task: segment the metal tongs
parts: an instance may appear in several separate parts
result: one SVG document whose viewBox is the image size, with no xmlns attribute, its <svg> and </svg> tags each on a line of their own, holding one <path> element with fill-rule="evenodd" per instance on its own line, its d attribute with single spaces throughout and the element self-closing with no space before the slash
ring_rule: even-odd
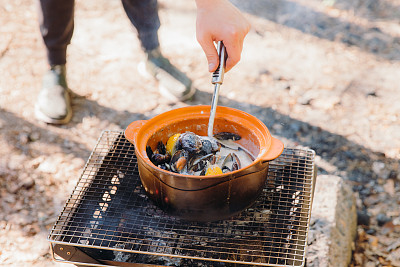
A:
<svg viewBox="0 0 400 267">
<path fill-rule="evenodd" d="M 208 129 L 208 135 L 209 137 L 213 137 L 213 129 L 216 111 L 216 109 L 218 101 L 220 86 L 223 82 L 223 80 L 225 69 L 225 63 L 227 56 L 226 49 L 222 41 L 218 41 L 217 47 L 217 51 L 219 56 L 219 65 L 218 67 L 214 72 L 212 76 L 212 82 L 215 86 L 213 95 L 212 99 Z"/>
</svg>

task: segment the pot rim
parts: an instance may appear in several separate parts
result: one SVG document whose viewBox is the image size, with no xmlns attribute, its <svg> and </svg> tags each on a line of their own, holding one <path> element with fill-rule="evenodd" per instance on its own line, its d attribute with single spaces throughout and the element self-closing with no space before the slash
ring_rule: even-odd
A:
<svg viewBox="0 0 400 267">
<path fill-rule="evenodd" d="M 251 122 L 252 125 L 257 125 L 256 129 L 250 129 L 257 133 L 256 136 L 260 146 L 258 154 L 253 162 L 244 168 L 226 173 L 217 175 L 200 176 L 175 173 L 160 168 L 153 164 L 147 156 L 146 151 L 146 146 L 148 141 L 154 133 L 166 126 L 180 121 L 186 118 L 191 114 L 205 116 L 209 117 L 211 106 L 207 105 L 197 105 L 195 106 L 190 106 L 174 109 L 160 114 L 148 120 L 143 120 L 135 121 L 128 125 L 125 131 L 125 136 L 135 147 L 135 154 L 139 157 L 146 163 L 159 172 L 166 175 L 172 175 L 183 178 L 192 179 L 215 179 L 224 178 L 244 172 L 258 164 L 263 164 L 278 157 L 283 152 L 283 143 L 279 140 L 271 136 L 269 130 L 262 121 L 252 115 L 240 110 L 223 106 L 217 106 L 216 118 L 220 117 L 229 120 L 229 118 L 237 118 Z M 137 145 L 140 136 L 142 141 L 141 147 Z M 156 131 L 148 131 L 151 129 Z"/>
</svg>

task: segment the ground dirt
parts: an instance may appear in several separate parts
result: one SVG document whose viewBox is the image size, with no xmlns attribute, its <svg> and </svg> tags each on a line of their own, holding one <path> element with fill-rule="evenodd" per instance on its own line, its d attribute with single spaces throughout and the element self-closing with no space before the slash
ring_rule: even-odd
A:
<svg viewBox="0 0 400 267">
<path fill-rule="evenodd" d="M 284 141 L 287 147 L 302 146 L 316 150 L 318 172 L 342 176 L 352 186 L 357 197 L 359 225 L 352 266 L 400 266 L 400 23 L 400 0 L 260 0 L 246 1 L 234 0 L 235 4 L 244 11 L 253 27 L 246 39 L 241 62 L 225 76 L 219 104 L 240 109 L 254 115 L 263 121 L 274 136 Z M 162 25 L 159 33 L 163 53 L 192 78 L 198 92 L 191 102 L 172 103 L 160 96 L 156 82 L 139 76 L 136 65 L 144 58 L 135 32 L 124 12 L 120 1 L 93 0 L 77 1 L 76 6 L 75 32 L 68 53 L 68 85 L 74 93 L 73 105 L 74 117 L 67 126 L 52 126 L 37 121 L 34 116 L 34 104 L 41 86 L 42 78 L 47 69 L 46 57 L 37 22 L 36 5 L 28 0 L 0 1 L 0 249 L 0 266 L 64 266 L 52 261 L 47 236 L 70 193 L 71 193 L 98 138 L 103 130 L 123 130 L 131 121 L 149 118 L 171 109 L 189 105 L 210 104 L 212 91 L 206 59 L 195 37 L 195 4 L 188 0 L 160 1 L 160 14 Z"/>
</svg>

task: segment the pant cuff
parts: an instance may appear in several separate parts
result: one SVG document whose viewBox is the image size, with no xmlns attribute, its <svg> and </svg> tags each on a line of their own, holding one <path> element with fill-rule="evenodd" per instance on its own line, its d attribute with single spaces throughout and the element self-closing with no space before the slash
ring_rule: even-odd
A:
<svg viewBox="0 0 400 267">
<path fill-rule="evenodd" d="M 145 51 L 149 51 L 159 47 L 160 44 L 159 43 L 158 35 L 157 31 L 143 31 L 138 33 L 140 42 L 141 42 L 142 47 Z"/>
<path fill-rule="evenodd" d="M 48 61 L 51 66 L 54 65 L 62 65 L 66 64 L 66 49 L 51 49 L 53 50 L 48 50 L 47 53 Z"/>
</svg>

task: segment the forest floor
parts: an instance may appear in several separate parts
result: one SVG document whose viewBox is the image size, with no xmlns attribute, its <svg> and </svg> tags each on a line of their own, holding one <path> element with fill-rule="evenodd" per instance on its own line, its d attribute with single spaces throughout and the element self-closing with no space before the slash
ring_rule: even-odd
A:
<svg viewBox="0 0 400 267">
<path fill-rule="evenodd" d="M 284 141 L 286 147 L 297 146 L 307 147 L 316 151 L 316 162 L 319 173 L 339 175 L 351 185 L 357 197 L 358 221 L 358 233 L 352 262 L 353 266 L 400 266 L 400 7 L 400 0 L 262 0 L 246 1 L 234 0 L 235 4 L 245 13 L 252 25 L 252 30 L 246 38 L 241 62 L 225 76 L 219 104 L 240 109 L 261 119 L 275 137 Z M 76 2 L 75 31 L 68 53 L 68 84 L 74 93 L 72 122 L 64 126 L 47 125 L 36 120 L 34 116 L 34 104 L 40 89 L 43 75 L 48 69 L 44 47 L 38 28 L 36 5 L 28 0 L 0 1 L 0 244 L 0 266 L 65 266 L 52 260 L 47 236 L 74 187 L 97 140 L 104 130 L 123 130 L 131 121 L 150 118 L 165 111 L 184 106 L 211 103 L 212 87 L 205 57 L 195 38 L 195 23 L 196 9 L 193 1 L 181 0 L 171 1 L 159 0 L 161 25 L 159 33 L 163 53 L 177 66 L 191 77 L 198 91 L 194 99 L 188 102 L 171 103 L 160 95 L 155 81 L 140 77 L 136 66 L 144 57 L 134 30 L 124 12 L 120 1 L 90 0 Z"/>
</svg>

